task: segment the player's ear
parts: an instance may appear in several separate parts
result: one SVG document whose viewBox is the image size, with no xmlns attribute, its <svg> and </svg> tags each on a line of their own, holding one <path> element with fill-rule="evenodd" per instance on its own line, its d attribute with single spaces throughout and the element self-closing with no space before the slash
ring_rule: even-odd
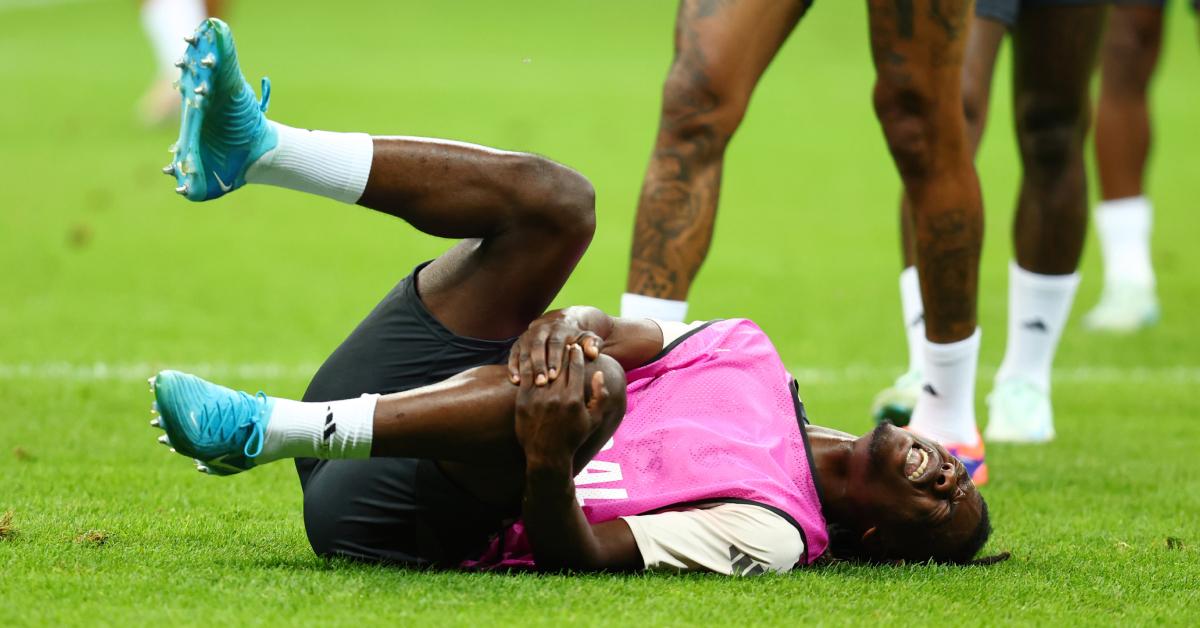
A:
<svg viewBox="0 0 1200 628">
<path fill-rule="evenodd" d="M 883 560 L 883 557 L 888 555 L 888 545 L 883 532 L 876 526 L 872 526 L 862 533 L 860 540 L 860 545 L 863 550 L 865 555 L 871 557 L 875 560 Z"/>
</svg>

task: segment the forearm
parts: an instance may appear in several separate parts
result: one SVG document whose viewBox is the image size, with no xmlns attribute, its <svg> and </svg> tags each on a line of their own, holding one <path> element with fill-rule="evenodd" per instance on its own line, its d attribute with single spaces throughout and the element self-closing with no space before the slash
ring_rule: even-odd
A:
<svg viewBox="0 0 1200 628">
<path fill-rule="evenodd" d="M 615 359 L 626 371 L 643 365 L 659 353 L 663 346 L 663 336 L 660 327 L 649 319 L 630 319 L 611 316 L 595 307 L 587 306 L 573 306 L 558 311 L 562 316 L 574 318 L 578 321 L 580 328 L 594 333 L 603 340 L 601 352 Z"/>
<path fill-rule="evenodd" d="M 576 499 L 571 467 L 571 456 L 564 455 L 547 458 L 530 459 L 526 467 L 524 496 L 522 504 L 523 518 L 536 562 L 540 568 L 552 570 L 569 569 L 585 571 L 610 570 L 631 570 L 641 567 L 641 557 L 628 526 L 620 519 L 594 526 L 588 522 Z"/>
</svg>

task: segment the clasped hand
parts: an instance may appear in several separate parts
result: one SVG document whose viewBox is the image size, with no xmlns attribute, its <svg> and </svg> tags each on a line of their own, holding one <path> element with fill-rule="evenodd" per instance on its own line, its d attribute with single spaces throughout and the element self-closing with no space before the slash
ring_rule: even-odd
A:
<svg viewBox="0 0 1200 628">
<path fill-rule="evenodd" d="M 527 464 L 549 463 L 569 469 L 575 452 L 602 422 L 601 409 L 607 396 L 602 371 L 596 371 L 589 379 L 585 372 L 585 349 L 579 344 L 572 343 L 565 346 L 562 363 L 556 363 L 554 379 L 542 385 L 535 385 L 532 361 L 526 360 L 520 363 L 519 391 L 515 410 L 515 431 L 517 439 L 525 452 Z M 590 381 L 590 399 L 585 399 L 585 391 Z"/>
</svg>

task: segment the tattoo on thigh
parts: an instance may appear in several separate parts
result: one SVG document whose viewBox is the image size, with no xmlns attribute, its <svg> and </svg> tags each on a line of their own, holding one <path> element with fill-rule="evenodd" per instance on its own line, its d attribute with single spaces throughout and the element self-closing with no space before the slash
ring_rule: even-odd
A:
<svg viewBox="0 0 1200 628">
<path fill-rule="evenodd" d="M 943 0 L 931 0 L 930 16 L 944 31 L 948 39 L 955 40 L 965 25 L 967 11 L 962 6 L 950 8 L 949 12 L 943 9 Z M 969 4 L 958 0 L 948 0 L 952 3 L 969 6 Z"/>
</svg>

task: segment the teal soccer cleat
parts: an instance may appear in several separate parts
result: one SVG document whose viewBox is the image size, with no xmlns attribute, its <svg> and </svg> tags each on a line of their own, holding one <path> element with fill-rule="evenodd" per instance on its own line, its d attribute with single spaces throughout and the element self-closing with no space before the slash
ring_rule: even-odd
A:
<svg viewBox="0 0 1200 628">
<path fill-rule="evenodd" d="M 265 432 L 275 400 L 262 393 L 252 395 L 210 383 L 196 376 L 169 370 L 160 373 L 149 381 L 156 400 L 152 411 L 161 414 L 151 424 L 166 431 L 158 440 L 181 454 L 194 458 L 200 471 L 218 475 L 231 475 L 253 468 L 265 442 Z"/>
<path fill-rule="evenodd" d="M 185 53 L 176 64 L 181 70 L 179 88 L 182 96 L 180 133 L 177 143 L 170 148 L 174 158 L 162 171 L 174 176 L 178 185 L 175 191 L 192 201 L 203 201 L 217 198 L 245 184 L 245 174 L 248 166 L 277 145 L 277 134 L 265 117 L 270 95 L 270 81 L 263 77 L 261 102 L 255 98 L 254 92 L 241 73 L 231 31 L 228 25 L 216 18 L 208 18 L 198 27 L 194 34 L 186 38 L 188 45 Z"/>
</svg>

